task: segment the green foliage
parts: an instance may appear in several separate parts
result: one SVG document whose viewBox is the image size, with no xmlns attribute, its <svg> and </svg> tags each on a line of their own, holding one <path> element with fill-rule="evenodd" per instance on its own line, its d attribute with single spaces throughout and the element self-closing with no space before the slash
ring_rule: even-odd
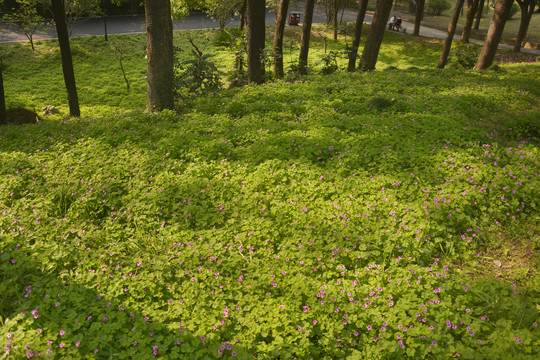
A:
<svg viewBox="0 0 540 360">
<path fill-rule="evenodd" d="M 205 0 L 204 3 L 207 9 L 206 11 L 210 16 L 214 20 L 218 22 L 221 30 L 223 30 L 230 21 L 235 12 L 239 10 L 242 5 L 242 0 Z"/>
<path fill-rule="evenodd" d="M 394 103 L 394 99 L 388 99 L 387 97 L 383 96 L 374 96 L 367 99 L 366 100 L 366 105 L 368 108 L 381 109 L 385 109 L 391 107 Z"/>
<path fill-rule="evenodd" d="M 513 18 L 514 15 L 520 11 L 520 9 L 519 5 L 514 2 L 511 7 L 510 11 L 508 15 L 508 20 Z"/>
<path fill-rule="evenodd" d="M 329 53 L 324 55 L 317 63 L 320 69 L 321 74 L 326 75 L 332 74 L 332 73 L 336 72 L 339 68 L 337 62 L 337 57 L 339 53 L 338 51 L 330 51 Z"/>
<path fill-rule="evenodd" d="M 279 82 L 220 92 L 211 97 L 189 97 L 183 104 L 183 115 L 168 111 L 153 115 L 144 111 L 108 112 L 78 119 L 45 119 L 34 125 L 0 127 L 0 347 L 16 359 L 38 354 L 55 358 L 215 358 L 219 357 L 258 358 L 453 358 L 537 358 L 539 292 L 526 277 L 512 284 L 502 267 L 467 275 L 462 268 L 490 263 L 485 254 L 486 245 L 498 245 L 491 235 L 523 228 L 538 217 L 538 146 L 534 141 L 539 116 L 538 64 L 502 67 L 504 71 L 483 73 L 415 68 L 349 74 L 307 75 L 298 83 Z M 6 69 L 15 77 L 20 67 Z M 95 38 L 86 45 L 101 46 Z"/>
<path fill-rule="evenodd" d="M 16 0 L 17 8 L 8 14 L 4 15 L 4 19 L 16 22 L 21 28 L 23 32 L 30 42 L 32 47 L 32 51 L 34 51 L 33 37 L 36 32 L 45 27 L 45 19 L 40 15 L 42 11 L 43 2 L 39 0 Z"/>
<path fill-rule="evenodd" d="M 446 0 L 429 0 L 425 3 L 432 14 L 438 16 L 442 15 L 443 12 L 451 8 L 451 3 Z"/>
<path fill-rule="evenodd" d="M 175 86 L 179 94 L 184 97 L 185 95 L 208 93 L 221 89 L 222 84 L 220 79 L 221 73 L 211 59 L 211 55 L 203 53 L 204 49 L 200 50 L 190 38 L 191 44 L 195 48 L 191 50 L 192 58 L 181 61 L 177 54 L 175 57 Z"/>
<path fill-rule="evenodd" d="M 470 69 L 474 68 L 479 56 L 481 48 L 479 45 L 471 43 L 458 43 L 454 53 L 457 61 L 464 69 Z"/>
</svg>

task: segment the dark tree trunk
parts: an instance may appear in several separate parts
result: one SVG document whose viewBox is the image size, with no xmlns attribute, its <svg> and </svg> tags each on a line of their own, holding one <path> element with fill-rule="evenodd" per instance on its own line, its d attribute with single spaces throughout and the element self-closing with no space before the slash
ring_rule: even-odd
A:
<svg viewBox="0 0 540 360">
<path fill-rule="evenodd" d="M 482 18 L 485 1 L 486 0 L 479 0 L 479 3 L 476 15 L 476 17 L 474 25 L 474 30 L 478 30 L 479 28 L 480 21 Z"/>
<path fill-rule="evenodd" d="M 360 71 L 367 71 L 374 70 L 386 27 L 393 2 L 392 0 L 377 0 L 376 9 L 373 18 L 370 30 L 368 34 L 360 62 Z"/>
<path fill-rule="evenodd" d="M 424 12 L 425 0 L 417 0 L 416 14 L 415 17 L 415 24 L 413 32 L 413 35 L 418 36 L 419 36 L 420 26 L 423 19 Z"/>
<path fill-rule="evenodd" d="M 517 2 L 520 7 L 521 13 L 521 17 L 520 24 L 515 44 L 513 50 L 515 52 L 520 52 L 524 40 L 526 36 L 531 19 L 533 13 L 536 5 L 536 0 L 517 0 Z"/>
<path fill-rule="evenodd" d="M 248 83 L 255 83 L 259 84 L 263 82 L 263 77 L 264 67 L 262 63 L 261 56 L 265 47 L 265 0 L 249 0 L 247 6 L 248 28 Z"/>
<path fill-rule="evenodd" d="M 338 28 L 338 0 L 334 0 L 333 3 L 333 39 L 336 40 L 337 40 L 337 35 L 338 31 L 337 26 Z"/>
<path fill-rule="evenodd" d="M 451 21 L 449 25 L 447 34 L 444 45 L 443 50 L 441 54 L 439 62 L 437 66 L 439 68 L 444 68 L 447 62 L 448 57 L 453 39 L 455 33 L 456 27 L 460 14 L 462 8 L 465 0 L 458 0 L 456 3 Z"/>
<path fill-rule="evenodd" d="M 80 110 L 74 73 L 72 57 L 70 47 L 69 38 L 65 15 L 64 0 L 51 0 L 53 16 L 55 22 L 61 54 L 63 72 L 65 84 L 66 86 L 70 111 L 70 115 L 76 117 L 80 117 Z"/>
<path fill-rule="evenodd" d="M 356 20 L 355 29 L 354 35 L 350 51 L 348 55 L 349 59 L 347 71 L 351 72 L 355 71 L 356 64 L 356 60 L 358 56 L 357 54 L 362 32 L 363 22 L 367 8 L 368 0 L 359 0 L 359 9 Z"/>
<path fill-rule="evenodd" d="M 306 74 L 307 72 L 309 46 L 311 31 L 313 16 L 314 6 L 315 0 L 306 0 L 305 5 L 305 10 L 304 21 L 302 31 L 301 41 L 301 45 L 299 57 L 299 69 L 301 74 Z"/>
<path fill-rule="evenodd" d="M 8 123 L 7 122 L 7 117 L 6 110 L 5 97 L 3 79 L 3 65 L 0 59 L 0 125 Z"/>
<path fill-rule="evenodd" d="M 474 20 L 478 7 L 479 0 L 467 0 L 467 13 L 466 20 L 463 31 L 461 37 L 461 41 L 465 43 L 468 43 L 470 39 L 470 36 Z"/>
<path fill-rule="evenodd" d="M 144 0 L 145 10 L 147 41 L 147 61 L 148 65 L 147 80 L 147 109 L 150 111 L 157 111 L 165 109 L 174 109 L 174 91 L 173 38 L 171 14 L 170 0 Z"/>
<path fill-rule="evenodd" d="M 283 78 L 284 74 L 283 65 L 283 41 L 285 24 L 287 16 L 290 0 L 281 0 L 276 14 L 276 19 L 274 41 L 273 48 L 274 54 L 274 77 L 277 79 Z"/>
<path fill-rule="evenodd" d="M 514 0 L 499 0 L 496 4 L 487 34 L 477 63 L 475 67 L 476 70 L 482 70 L 488 68 L 492 63 L 498 47 L 506 21 L 508 17 L 512 4 Z"/>
<path fill-rule="evenodd" d="M 243 31 L 244 27 L 246 23 L 246 19 L 245 17 L 247 6 L 247 0 L 243 0 L 242 5 L 240 11 L 240 31 Z"/>
</svg>

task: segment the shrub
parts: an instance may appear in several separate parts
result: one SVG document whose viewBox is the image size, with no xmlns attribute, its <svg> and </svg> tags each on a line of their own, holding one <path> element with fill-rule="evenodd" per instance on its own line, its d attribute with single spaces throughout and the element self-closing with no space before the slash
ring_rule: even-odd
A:
<svg viewBox="0 0 540 360">
<path fill-rule="evenodd" d="M 515 2 L 513 3 L 508 16 L 508 20 L 513 18 L 513 17 L 516 13 L 520 11 L 520 8 Z"/>
<path fill-rule="evenodd" d="M 222 85 L 220 77 L 221 73 L 210 59 L 210 55 L 203 53 L 203 50 L 200 50 L 192 43 L 195 49 L 192 49 L 192 58 L 187 60 L 181 61 L 176 56 L 175 61 L 175 86 L 179 95 L 183 97 L 187 95 L 194 94 L 206 93 L 220 89 Z"/>
<path fill-rule="evenodd" d="M 392 106 L 394 102 L 393 99 L 388 99 L 387 97 L 381 96 L 374 96 L 372 97 L 371 97 L 366 100 L 366 105 L 369 107 L 367 108 L 384 109 Z"/>
<path fill-rule="evenodd" d="M 451 4 L 446 0 L 428 0 L 427 4 L 433 14 L 439 16 L 443 13 L 442 12 L 451 8 Z"/>
<path fill-rule="evenodd" d="M 336 51 L 331 51 L 327 54 L 325 54 L 317 64 L 320 68 L 321 70 L 321 74 L 326 75 L 332 74 L 338 70 L 337 58 L 338 52 Z"/>
<path fill-rule="evenodd" d="M 455 51 L 455 56 L 458 62 L 463 68 L 468 69 L 472 69 L 475 65 L 478 59 L 479 54 L 481 49 L 478 45 L 470 43 L 465 44 L 459 43 Z"/>
</svg>

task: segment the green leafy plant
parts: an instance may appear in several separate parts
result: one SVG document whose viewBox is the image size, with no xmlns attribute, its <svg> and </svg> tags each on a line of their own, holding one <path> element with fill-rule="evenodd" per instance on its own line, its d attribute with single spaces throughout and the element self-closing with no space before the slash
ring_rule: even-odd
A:
<svg viewBox="0 0 540 360">
<path fill-rule="evenodd" d="M 446 0 L 427 0 L 427 5 L 433 15 L 439 16 L 445 11 L 451 8 L 451 3 Z"/>
<path fill-rule="evenodd" d="M 317 63 L 317 64 L 320 68 L 321 74 L 326 75 L 332 74 L 332 73 L 336 72 L 339 68 L 337 62 L 337 57 L 339 53 L 338 51 L 330 51 L 330 52 L 322 57 Z"/>
<path fill-rule="evenodd" d="M 478 59 L 481 47 L 476 44 L 470 43 L 465 44 L 463 43 L 459 43 L 455 50 L 455 56 L 458 62 L 463 68 L 468 69 L 472 69 L 475 65 Z"/>
<path fill-rule="evenodd" d="M 180 61 L 176 56 L 175 67 L 175 86 L 179 94 L 184 97 L 186 95 L 212 92 L 221 88 L 222 84 L 220 79 L 221 73 L 216 66 L 211 60 L 210 54 L 204 54 L 204 50 L 209 39 L 201 50 L 194 42 L 190 34 L 189 40 L 193 48 L 191 51 L 192 55 L 191 59 Z"/>
</svg>

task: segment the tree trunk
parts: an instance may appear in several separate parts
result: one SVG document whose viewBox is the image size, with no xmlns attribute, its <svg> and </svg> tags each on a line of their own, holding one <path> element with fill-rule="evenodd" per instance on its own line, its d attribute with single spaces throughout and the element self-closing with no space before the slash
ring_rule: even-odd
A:
<svg viewBox="0 0 540 360">
<path fill-rule="evenodd" d="M 311 31 L 313 16 L 314 6 L 315 0 L 306 0 L 305 5 L 305 10 L 304 21 L 302 31 L 301 41 L 301 45 L 299 57 L 299 70 L 301 74 L 306 74 L 307 72 L 309 46 Z"/>
<path fill-rule="evenodd" d="M 521 17 L 520 24 L 515 44 L 513 50 L 515 52 L 520 52 L 524 40 L 526 36 L 531 19 L 533 13 L 536 5 L 536 0 L 517 0 L 517 2 L 520 7 L 521 13 Z"/>
<path fill-rule="evenodd" d="M 463 6 L 465 0 L 457 0 L 451 21 L 449 25 L 448 30 L 443 49 L 439 62 L 437 66 L 439 68 L 444 68 L 447 62 L 448 57 L 452 43 L 460 13 L 461 9 Z"/>
<path fill-rule="evenodd" d="M 249 0 L 247 6 L 248 30 L 248 83 L 255 83 L 259 84 L 263 82 L 264 67 L 261 60 L 261 56 L 265 46 L 265 0 Z"/>
<path fill-rule="evenodd" d="M 3 65 L 0 59 L 0 125 L 8 123 L 7 122 L 7 117 L 6 110 L 5 97 L 3 79 Z"/>
<path fill-rule="evenodd" d="M 243 0 L 242 5 L 240 11 L 240 31 L 243 31 L 244 27 L 246 23 L 246 19 L 245 17 L 247 6 L 247 0 Z"/>
<path fill-rule="evenodd" d="M 362 32 L 363 22 L 367 8 L 368 0 L 359 0 L 359 9 L 356 20 L 354 36 L 349 54 L 349 59 L 347 71 L 354 72 L 356 65 L 356 60 L 358 56 L 357 54 Z"/>
<path fill-rule="evenodd" d="M 76 117 L 80 117 L 80 110 L 74 73 L 73 64 L 65 15 L 64 0 L 51 0 L 53 16 L 55 22 L 61 54 L 63 72 L 65 84 L 66 86 L 70 111 L 70 115 Z"/>
<path fill-rule="evenodd" d="M 475 23 L 474 24 L 474 30 L 478 30 L 479 28 L 480 21 L 482 17 L 483 13 L 484 3 L 485 5 L 485 0 L 479 0 L 478 10 L 477 10 Z"/>
<path fill-rule="evenodd" d="M 419 36 L 420 26 L 423 19 L 424 12 L 425 0 L 417 0 L 416 14 L 415 17 L 415 24 L 413 32 L 413 35 L 418 36 Z"/>
<path fill-rule="evenodd" d="M 376 9 L 373 18 L 371 26 L 362 55 L 359 66 L 361 71 L 370 71 L 375 69 L 375 67 L 386 27 L 393 2 L 392 0 L 377 0 Z"/>
<path fill-rule="evenodd" d="M 276 14 L 275 32 L 274 39 L 274 50 L 273 48 L 274 56 L 274 77 L 277 79 L 283 78 L 284 74 L 283 65 L 283 41 L 285 24 L 287 16 L 290 0 L 281 0 Z"/>
<path fill-rule="evenodd" d="M 334 0 L 333 3 L 333 39 L 336 40 L 337 40 L 338 29 L 338 0 Z"/>
<path fill-rule="evenodd" d="M 171 14 L 170 0 L 145 0 L 144 4 L 145 8 L 147 43 L 147 62 L 148 66 L 147 79 L 147 109 L 150 111 L 159 111 L 165 109 L 174 109 L 174 85 L 173 81 L 174 77 L 173 38 Z"/>
<path fill-rule="evenodd" d="M 467 0 L 467 13 L 466 20 L 463 31 L 461 37 L 461 41 L 465 43 L 468 43 L 470 39 L 471 30 L 478 7 L 479 0 Z"/>
<path fill-rule="evenodd" d="M 483 70 L 489 67 L 492 63 L 499 44 L 506 21 L 508 18 L 511 7 L 514 0 L 499 0 L 496 4 L 487 34 L 477 63 L 475 67 L 476 70 Z"/>
</svg>

